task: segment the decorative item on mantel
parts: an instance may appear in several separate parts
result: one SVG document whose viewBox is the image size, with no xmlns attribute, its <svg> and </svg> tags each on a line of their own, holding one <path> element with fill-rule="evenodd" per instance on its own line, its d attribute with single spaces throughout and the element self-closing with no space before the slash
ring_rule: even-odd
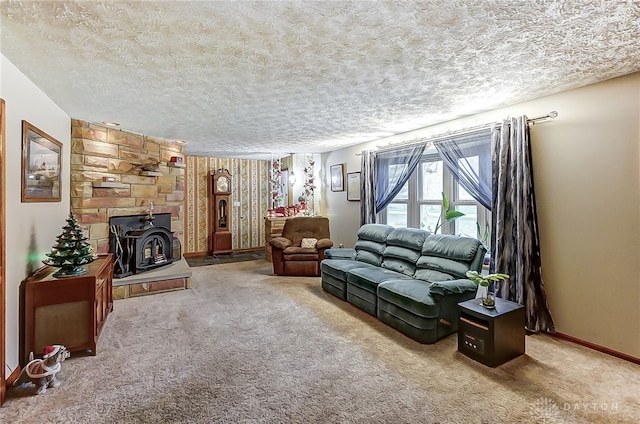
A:
<svg viewBox="0 0 640 424">
<path fill-rule="evenodd" d="M 482 306 L 488 309 L 495 309 L 495 294 L 496 290 L 495 285 L 500 282 L 508 279 L 510 275 L 498 273 L 483 275 L 475 271 L 468 271 L 466 274 L 467 278 L 477 285 L 487 288 L 486 293 L 484 293 L 481 301 Z"/>
<path fill-rule="evenodd" d="M 63 233 L 57 237 L 57 243 L 52 246 L 52 251 L 46 254 L 49 259 L 42 261 L 47 265 L 60 268 L 61 269 L 52 275 L 58 278 L 76 276 L 84 274 L 88 271 L 83 265 L 89 264 L 97 259 L 97 255 L 93 254 L 93 248 L 84 234 L 83 230 L 78 224 L 73 212 L 70 212 L 69 216 L 66 220 L 67 224 L 63 228 Z"/>
<path fill-rule="evenodd" d="M 180 156 L 170 156 L 170 161 L 166 164 L 170 167 L 179 168 L 185 168 L 186 164 L 183 162 L 183 158 Z"/>
</svg>

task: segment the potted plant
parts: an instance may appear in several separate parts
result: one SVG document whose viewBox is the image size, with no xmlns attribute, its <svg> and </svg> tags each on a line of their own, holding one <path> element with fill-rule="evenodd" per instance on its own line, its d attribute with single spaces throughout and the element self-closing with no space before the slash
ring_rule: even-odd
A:
<svg viewBox="0 0 640 424">
<path fill-rule="evenodd" d="M 451 205 L 449 200 L 445 193 L 441 191 L 442 197 L 442 208 L 444 212 L 445 222 L 449 222 L 454 221 L 459 218 L 466 215 L 462 212 L 454 209 L 451 209 Z M 442 227 L 441 216 L 439 216 L 434 229 L 433 233 L 437 234 L 439 229 Z"/>
<path fill-rule="evenodd" d="M 498 283 L 508 279 L 510 275 L 498 273 L 483 275 L 475 271 L 467 271 L 466 274 L 467 278 L 477 285 L 488 288 L 482 299 L 482 306 L 489 308 L 495 308 L 495 291 L 490 289 L 491 283 Z"/>
</svg>

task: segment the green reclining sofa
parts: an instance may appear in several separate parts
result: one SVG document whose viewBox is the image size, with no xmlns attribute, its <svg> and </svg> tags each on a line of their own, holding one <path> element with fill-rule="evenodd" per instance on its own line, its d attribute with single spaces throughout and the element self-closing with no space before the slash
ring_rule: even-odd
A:
<svg viewBox="0 0 640 424">
<path fill-rule="evenodd" d="M 329 249 L 324 254 L 328 257 L 321 262 L 322 287 L 326 291 L 377 317 L 382 321 L 420 343 L 433 343 L 442 338 L 457 331 L 458 311 L 457 303 L 475 298 L 477 286 L 464 276 L 468 270 L 480 271 L 486 251 L 484 245 L 476 239 L 449 235 L 433 235 L 424 230 L 409 228 L 395 228 L 380 224 L 365 224 L 358 231 L 354 249 Z"/>
</svg>

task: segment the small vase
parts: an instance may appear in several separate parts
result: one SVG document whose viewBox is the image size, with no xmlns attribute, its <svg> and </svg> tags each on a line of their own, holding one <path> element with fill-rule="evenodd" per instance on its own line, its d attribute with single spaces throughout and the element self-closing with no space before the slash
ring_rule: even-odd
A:
<svg viewBox="0 0 640 424">
<path fill-rule="evenodd" d="M 487 289 L 486 293 L 483 295 L 482 300 L 482 306 L 489 309 L 494 309 L 495 307 L 495 295 L 494 288 L 490 286 Z"/>
</svg>

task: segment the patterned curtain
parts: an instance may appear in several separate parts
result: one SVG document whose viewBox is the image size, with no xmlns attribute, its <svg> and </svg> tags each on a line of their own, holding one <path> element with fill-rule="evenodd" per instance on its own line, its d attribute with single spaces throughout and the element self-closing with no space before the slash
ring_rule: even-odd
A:
<svg viewBox="0 0 640 424">
<path fill-rule="evenodd" d="M 493 129 L 492 146 L 493 182 L 491 271 L 509 274 L 508 284 L 498 285 L 498 296 L 525 305 L 526 327 L 531 331 L 555 331 L 542 279 L 537 217 L 533 180 L 533 175 L 528 124 L 526 116 L 504 120 L 501 127 Z"/>
<path fill-rule="evenodd" d="M 375 200 L 376 196 L 375 191 L 375 182 L 376 178 L 375 165 L 375 153 L 368 150 L 363 150 L 361 156 L 361 201 L 360 205 L 361 209 L 360 216 L 360 224 L 375 223 L 376 219 L 375 204 Z"/>
</svg>

